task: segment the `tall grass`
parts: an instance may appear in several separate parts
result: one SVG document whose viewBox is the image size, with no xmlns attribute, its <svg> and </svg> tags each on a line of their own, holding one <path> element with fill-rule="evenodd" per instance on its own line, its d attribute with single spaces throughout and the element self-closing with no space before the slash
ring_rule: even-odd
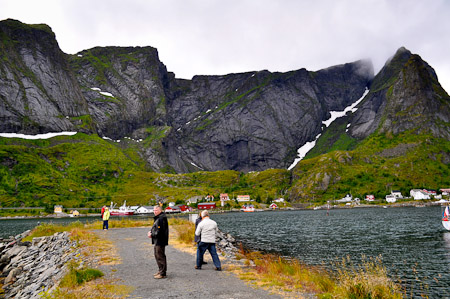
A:
<svg viewBox="0 0 450 299">
<path fill-rule="evenodd" d="M 320 298 L 350 298 L 354 299 L 371 298 L 403 298 L 400 288 L 388 277 L 386 269 L 382 263 L 381 258 L 363 258 L 362 263 L 357 267 L 347 258 L 338 263 L 334 263 L 335 272 L 327 270 L 323 267 L 315 267 L 303 264 L 299 260 L 286 258 L 272 254 L 263 254 L 259 252 L 246 252 L 241 248 L 240 257 L 247 259 L 247 265 L 253 264 L 253 267 L 249 267 L 249 271 L 241 275 L 241 279 L 252 280 L 256 284 L 264 287 L 268 287 L 282 293 L 286 296 L 286 292 L 292 296 L 301 296 L 305 294 L 314 294 Z"/>
<path fill-rule="evenodd" d="M 169 225 L 171 226 L 176 230 L 177 234 L 176 238 L 180 243 L 189 245 L 193 245 L 194 243 L 195 225 L 191 222 L 186 219 L 174 217 L 169 219 Z"/>
<path fill-rule="evenodd" d="M 388 277 L 386 268 L 383 266 L 381 258 L 382 257 L 370 258 L 363 256 L 360 265 L 355 266 L 349 257 L 342 259 L 341 263 L 336 263 L 337 269 L 336 281 L 338 282 L 333 292 L 333 294 L 339 298 L 352 298 L 356 299 L 363 298 L 402 298 L 400 286 L 397 285 Z"/>
</svg>

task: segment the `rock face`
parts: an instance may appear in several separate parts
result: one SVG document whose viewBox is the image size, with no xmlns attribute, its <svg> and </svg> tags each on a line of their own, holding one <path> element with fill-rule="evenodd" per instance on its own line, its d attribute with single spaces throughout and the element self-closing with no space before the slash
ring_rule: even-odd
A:
<svg viewBox="0 0 450 299">
<path fill-rule="evenodd" d="M 13 20 L 0 21 L 0 35 L 1 39 L 0 48 L 0 132 L 22 132 L 30 134 L 42 133 L 52 131 L 86 131 L 81 119 L 89 114 L 87 103 L 80 91 L 78 83 L 69 66 L 65 54 L 60 50 L 53 33 L 47 25 L 26 25 Z"/>
<path fill-rule="evenodd" d="M 353 118 L 350 134 L 359 139 L 364 138 L 376 131 L 396 133 L 417 128 L 423 128 L 441 136 L 449 136 L 448 123 L 449 113 L 447 93 L 440 87 L 433 69 L 417 56 L 402 48 L 374 79 L 372 65 L 369 61 L 359 61 L 312 72 L 302 69 L 285 73 L 274 73 L 263 71 L 217 76 L 196 76 L 191 80 L 176 79 L 159 59 L 156 49 L 149 47 L 120 48 L 116 47 L 96 48 L 83 51 L 75 55 L 66 55 L 59 48 L 52 30 L 46 25 L 28 25 L 12 20 L 0 21 L 0 131 L 31 134 L 64 131 L 79 131 L 117 139 L 127 137 L 146 140 L 139 145 L 139 152 L 153 170 L 170 169 L 179 172 L 232 169 L 240 171 L 263 170 L 269 168 L 287 168 L 294 160 L 297 149 L 321 132 L 322 122 L 330 116 L 330 111 L 342 110 L 361 97 L 366 87 L 371 86 L 371 91 Z"/>
<path fill-rule="evenodd" d="M 28 242 L 21 242 L 21 239 L 28 233 L 26 232 L 11 240 L 0 240 L 0 272 L 3 279 L 3 288 L 5 292 L 5 298 L 41 298 L 40 293 L 49 289 L 57 283 L 65 273 L 66 263 L 71 260 L 77 255 L 76 242 L 70 240 L 68 232 L 56 233 L 53 236 L 34 238 L 32 243 Z"/>
<path fill-rule="evenodd" d="M 200 169 L 211 170 L 231 169 L 245 171 L 273 168 L 286 168 L 292 163 L 296 150 L 305 143 L 312 140 L 321 130 L 322 121 L 329 117 L 329 111 L 342 110 L 358 99 L 363 93 L 373 73 L 371 64 L 365 60 L 338 66 L 316 72 L 309 72 L 303 69 L 286 73 L 271 73 L 267 71 L 219 76 L 198 76 L 189 81 L 178 82 L 178 89 L 182 91 L 168 103 L 169 124 L 173 128 L 166 145 L 170 163 L 177 171 L 183 172 Z"/>
<path fill-rule="evenodd" d="M 413 130 L 419 133 L 430 133 L 435 136 L 450 139 L 450 130 L 448 124 L 450 117 L 450 98 L 440 85 L 436 74 L 432 68 L 417 55 L 413 54 L 404 48 L 400 48 L 374 79 L 369 93 L 361 104 L 354 116 L 350 130 L 351 136 L 363 139 L 377 130 L 381 133 L 391 133 L 395 134 L 409 130 Z"/>
</svg>

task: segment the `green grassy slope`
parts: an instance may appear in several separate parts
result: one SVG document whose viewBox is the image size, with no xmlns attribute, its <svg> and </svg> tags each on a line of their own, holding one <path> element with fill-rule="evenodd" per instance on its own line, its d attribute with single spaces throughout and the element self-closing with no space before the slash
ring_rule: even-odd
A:
<svg viewBox="0 0 450 299">
<path fill-rule="evenodd" d="M 120 205 L 125 200 L 130 204 L 147 204 L 159 199 L 182 202 L 193 196 L 204 196 L 212 193 L 217 199 L 220 193 L 229 193 L 232 197 L 241 194 L 249 194 L 253 198 L 263 201 L 278 196 L 289 187 L 290 173 L 286 170 L 272 169 L 261 172 L 244 174 L 234 171 L 200 172 L 185 174 L 165 174 L 146 171 L 145 162 L 140 159 L 135 146 L 125 146 L 122 141 L 119 148 L 117 143 L 106 141 L 97 136 L 79 133 L 73 136 L 62 136 L 44 140 L 32 140 L 0 138 L 0 205 L 6 207 L 40 207 L 61 204 L 65 207 L 99 207 L 112 201 Z"/>
</svg>

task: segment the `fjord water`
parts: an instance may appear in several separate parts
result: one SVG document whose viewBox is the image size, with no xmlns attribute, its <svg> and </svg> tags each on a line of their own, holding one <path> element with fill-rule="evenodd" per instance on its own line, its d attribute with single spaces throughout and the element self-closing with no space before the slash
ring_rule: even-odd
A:
<svg viewBox="0 0 450 299">
<path fill-rule="evenodd" d="M 361 256 L 372 257 L 381 256 L 391 278 L 401 283 L 406 290 L 407 297 L 419 297 L 426 294 L 431 298 L 450 298 L 450 232 L 443 228 L 441 223 L 442 207 L 436 207 L 369 208 L 331 209 L 328 217 L 326 210 L 279 211 L 252 213 L 234 213 L 215 215 L 211 216 L 218 224 L 220 229 L 231 234 L 250 248 L 265 251 L 278 253 L 285 256 L 294 257 L 308 264 L 331 266 L 331 262 L 339 260 L 348 256 L 355 263 L 361 262 Z"/>
</svg>

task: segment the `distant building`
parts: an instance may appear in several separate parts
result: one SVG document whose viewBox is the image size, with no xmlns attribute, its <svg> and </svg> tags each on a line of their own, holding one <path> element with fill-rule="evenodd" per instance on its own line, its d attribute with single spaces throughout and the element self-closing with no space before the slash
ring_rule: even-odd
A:
<svg viewBox="0 0 450 299">
<path fill-rule="evenodd" d="M 79 211 L 75 210 L 73 210 L 72 212 L 71 210 L 71 215 L 75 217 L 80 215 Z"/>
<path fill-rule="evenodd" d="M 165 211 L 167 213 L 180 213 L 181 211 L 181 209 L 177 206 L 170 206 L 166 208 Z"/>
<path fill-rule="evenodd" d="M 220 194 L 220 201 L 226 201 L 230 200 L 228 194 L 226 193 L 222 194 Z"/>
<path fill-rule="evenodd" d="M 397 199 L 394 195 L 390 194 L 388 195 L 386 195 L 385 200 L 386 198 L 386 202 L 391 203 L 395 203 Z"/>
<path fill-rule="evenodd" d="M 440 189 L 440 192 L 443 194 L 441 195 L 446 195 L 450 194 L 450 189 Z"/>
<path fill-rule="evenodd" d="M 368 195 L 366 195 L 365 200 L 368 201 L 374 201 L 375 200 L 375 196 L 370 194 Z"/>
<path fill-rule="evenodd" d="M 246 202 L 250 201 L 250 195 L 237 195 L 237 201 L 240 202 Z"/>
<path fill-rule="evenodd" d="M 198 203 L 197 209 L 198 208 L 200 210 L 204 210 L 215 209 L 216 207 L 216 203 L 212 202 L 214 203 Z"/>
<path fill-rule="evenodd" d="M 392 195 L 397 199 L 402 199 L 403 197 L 400 191 L 398 190 L 393 190 L 391 191 L 391 195 Z"/>
<path fill-rule="evenodd" d="M 271 203 L 273 204 L 270 204 L 269 208 L 272 209 L 277 209 L 278 207 L 276 203 Z"/>
<path fill-rule="evenodd" d="M 153 208 L 155 207 L 151 206 L 141 206 L 137 208 L 135 212 L 137 214 L 149 214 L 153 213 Z"/>
<path fill-rule="evenodd" d="M 63 206 L 61 205 L 55 205 L 54 208 L 54 213 L 59 214 L 57 213 L 62 213 L 63 211 Z"/>
<path fill-rule="evenodd" d="M 274 200 L 272 201 L 274 202 L 284 202 L 284 198 L 278 198 Z"/>
<path fill-rule="evenodd" d="M 414 198 L 414 200 L 417 200 L 430 199 L 430 197 L 427 193 L 422 190 L 418 189 L 412 189 L 410 192 L 410 196 Z"/>
<path fill-rule="evenodd" d="M 207 195 L 205 198 L 205 199 L 207 202 L 212 201 L 214 201 L 214 196 L 212 195 Z"/>
<path fill-rule="evenodd" d="M 348 194 L 343 198 L 335 201 L 339 203 L 350 202 L 352 201 L 352 196 L 349 194 Z"/>
<path fill-rule="evenodd" d="M 188 205 L 193 204 L 196 204 L 198 201 L 202 199 L 202 196 L 195 196 L 190 198 L 186 201 L 187 206 Z"/>
</svg>

